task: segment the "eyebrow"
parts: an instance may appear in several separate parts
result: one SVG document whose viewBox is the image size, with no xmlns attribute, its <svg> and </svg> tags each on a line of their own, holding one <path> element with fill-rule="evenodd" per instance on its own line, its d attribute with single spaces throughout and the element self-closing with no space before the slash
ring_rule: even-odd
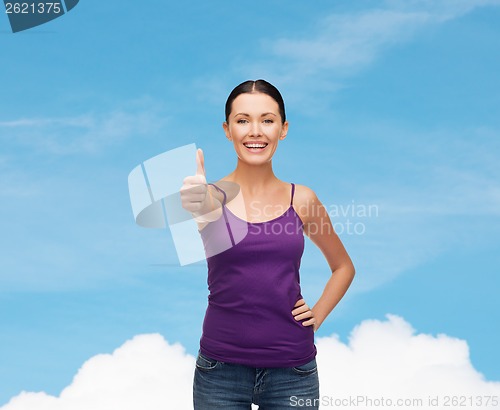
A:
<svg viewBox="0 0 500 410">
<path fill-rule="evenodd" d="M 261 114 L 261 118 L 262 117 L 269 115 L 272 115 L 276 117 L 277 115 L 275 113 L 269 112 L 268 112 Z M 239 115 L 250 117 L 250 115 L 246 113 L 237 113 L 233 116 L 235 117 Z"/>
</svg>

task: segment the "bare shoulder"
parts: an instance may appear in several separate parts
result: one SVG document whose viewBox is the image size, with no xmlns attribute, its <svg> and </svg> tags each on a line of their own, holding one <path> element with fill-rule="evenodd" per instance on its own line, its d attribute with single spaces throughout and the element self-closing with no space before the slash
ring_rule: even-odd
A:
<svg viewBox="0 0 500 410">
<path fill-rule="evenodd" d="M 314 202 L 318 203 L 319 201 L 314 191 L 310 188 L 304 185 L 296 184 L 295 183 L 294 205 L 302 207 L 310 205 Z"/>
<path fill-rule="evenodd" d="M 295 191 L 293 203 L 294 208 L 304 224 L 308 223 L 314 215 L 318 215 L 318 211 L 317 208 L 322 205 L 315 192 L 310 188 L 304 185 L 295 184 Z"/>
</svg>

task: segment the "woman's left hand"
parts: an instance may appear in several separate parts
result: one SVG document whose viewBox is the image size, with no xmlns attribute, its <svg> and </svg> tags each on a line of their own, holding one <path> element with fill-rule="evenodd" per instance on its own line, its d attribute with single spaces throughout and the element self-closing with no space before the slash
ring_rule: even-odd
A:
<svg viewBox="0 0 500 410">
<path fill-rule="evenodd" d="M 308 319 L 301 323 L 304 326 L 313 326 L 313 330 L 316 331 L 318 327 L 314 313 L 309 307 L 306 303 L 304 299 L 299 299 L 296 303 L 293 310 L 292 309 L 292 314 L 297 321 Z"/>
</svg>

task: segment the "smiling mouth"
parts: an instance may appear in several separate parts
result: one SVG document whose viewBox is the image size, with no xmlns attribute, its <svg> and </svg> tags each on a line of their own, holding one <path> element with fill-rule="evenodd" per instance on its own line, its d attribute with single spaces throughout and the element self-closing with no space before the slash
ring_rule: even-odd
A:
<svg viewBox="0 0 500 410">
<path fill-rule="evenodd" d="M 259 142 L 248 142 L 243 144 L 246 148 L 253 152 L 259 152 L 266 148 L 268 144 L 269 143 Z"/>
</svg>

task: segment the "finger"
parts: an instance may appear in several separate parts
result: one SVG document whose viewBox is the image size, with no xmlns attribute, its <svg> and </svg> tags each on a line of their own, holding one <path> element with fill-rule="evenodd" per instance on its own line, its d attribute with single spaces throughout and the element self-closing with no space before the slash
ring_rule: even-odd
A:
<svg viewBox="0 0 500 410">
<path fill-rule="evenodd" d="M 300 306 L 304 304 L 305 304 L 305 300 L 303 299 L 299 299 L 296 303 L 294 307 Z"/>
<path fill-rule="evenodd" d="M 292 311 L 292 315 L 297 316 L 295 315 L 301 314 L 305 312 L 310 311 L 309 307 L 306 305 L 295 309 Z"/>
<path fill-rule="evenodd" d="M 202 208 L 201 202 L 192 202 L 194 203 L 189 203 L 185 205 L 183 203 L 183 208 L 189 212 L 193 213 L 194 212 L 199 212 Z"/>
<path fill-rule="evenodd" d="M 204 161 L 204 157 L 202 149 L 198 149 L 197 152 L 196 163 L 197 161 L 197 168 L 196 175 L 201 175 L 205 176 Z"/>
<path fill-rule="evenodd" d="M 207 186 L 202 184 L 198 183 L 200 184 L 187 184 L 181 187 L 180 191 L 183 195 L 187 196 L 191 194 L 201 194 L 206 195 L 207 191 Z"/>
<path fill-rule="evenodd" d="M 194 176 L 189 176 L 184 178 L 183 181 L 183 185 L 185 186 L 196 185 L 206 184 L 206 179 L 204 175 L 192 175 Z"/>
<path fill-rule="evenodd" d="M 309 307 L 307 304 L 304 304 L 292 310 L 292 314 L 297 314 L 305 312 L 311 309 Z"/>
<path fill-rule="evenodd" d="M 298 315 L 294 316 L 295 320 L 299 321 L 301 320 L 308 319 L 313 317 L 313 315 L 312 311 L 309 310 L 309 311 L 302 313 Z"/>
<path fill-rule="evenodd" d="M 314 318 L 312 318 L 308 320 L 303 322 L 302 323 L 303 326 L 314 326 L 316 323 L 316 319 Z M 315 328 L 314 330 L 316 330 Z"/>
</svg>

